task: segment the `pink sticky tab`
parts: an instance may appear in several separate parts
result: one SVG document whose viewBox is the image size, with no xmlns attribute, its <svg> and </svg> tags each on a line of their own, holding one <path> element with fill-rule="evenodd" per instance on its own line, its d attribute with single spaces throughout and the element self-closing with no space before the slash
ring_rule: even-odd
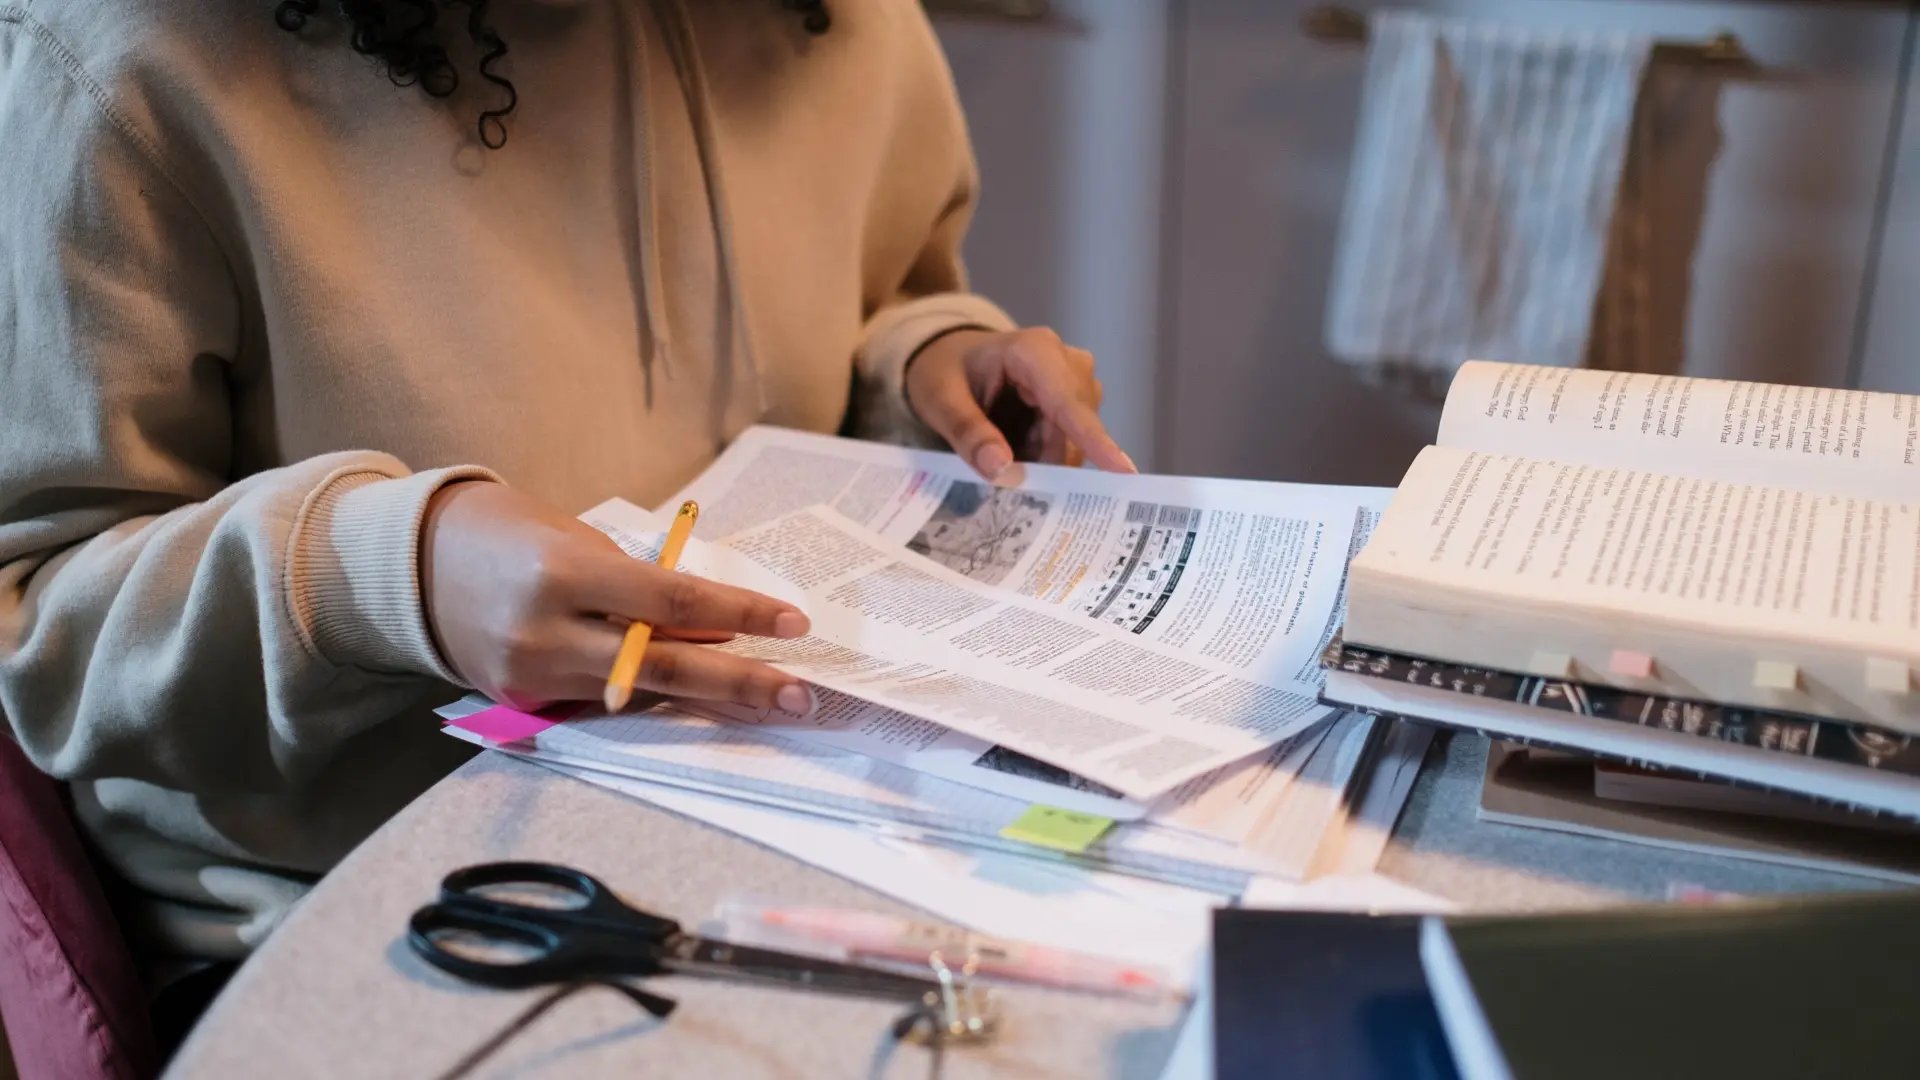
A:
<svg viewBox="0 0 1920 1080">
<path fill-rule="evenodd" d="M 1648 654 L 1626 650 L 1614 650 L 1611 655 L 1609 667 L 1612 673 L 1623 677 L 1645 679 L 1652 678 L 1654 673 L 1654 658 Z"/>
<path fill-rule="evenodd" d="M 554 725 L 557 721 L 503 706 L 494 706 L 471 716 L 452 722 L 448 725 L 480 736 L 493 743 L 511 743 L 533 738 Z"/>
</svg>

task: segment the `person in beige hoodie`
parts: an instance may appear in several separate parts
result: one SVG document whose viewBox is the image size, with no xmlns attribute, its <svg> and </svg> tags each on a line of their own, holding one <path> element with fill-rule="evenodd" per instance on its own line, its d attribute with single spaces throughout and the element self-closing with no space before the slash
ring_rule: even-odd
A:
<svg viewBox="0 0 1920 1080">
<path fill-rule="evenodd" d="M 427 711 L 467 686 L 516 703 L 596 697 L 621 636 L 610 615 L 679 628 L 649 651 L 642 686 L 683 694 L 805 706 L 806 690 L 784 675 L 701 644 L 722 633 L 804 634 L 806 616 L 772 600 L 637 564 L 571 516 L 610 495 L 655 505 L 756 421 L 955 448 L 991 477 L 1020 455 L 1132 468 L 1099 424 L 1091 358 L 967 291 L 958 250 L 975 198 L 975 168 L 948 71 L 920 7 L 909 0 L 566 0 L 283 2 L 268 0 L 0 0 L 0 725 L 44 771 L 72 782 L 76 813 L 105 860 L 137 895 L 136 938 L 181 957 L 240 958 L 359 840 L 463 759 Z M 1000 400 L 1026 412 L 1013 431 L 998 430 L 983 406 Z"/>
</svg>

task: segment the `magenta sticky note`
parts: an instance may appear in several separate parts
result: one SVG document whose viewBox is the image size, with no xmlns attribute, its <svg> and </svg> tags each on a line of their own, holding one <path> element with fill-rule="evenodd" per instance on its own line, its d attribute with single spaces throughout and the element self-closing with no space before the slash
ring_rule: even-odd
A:
<svg viewBox="0 0 1920 1080">
<path fill-rule="evenodd" d="M 451 722 L 449 726 L 461 729 L 480 736 L 493 743 L 511 743 L 533 738 L 554 725 L 556 720 L 502 706 L 495 706 L 465 718 Z"/>
<path fill-rule="evenodd" d="M 1624 677 L 1645 679 L 1654 677 L 1654 658 L 1649 654 L 1627 650 L 1614 650 L 1611 655 L 1609 667 L 1613 674 Z"/>
</svg>

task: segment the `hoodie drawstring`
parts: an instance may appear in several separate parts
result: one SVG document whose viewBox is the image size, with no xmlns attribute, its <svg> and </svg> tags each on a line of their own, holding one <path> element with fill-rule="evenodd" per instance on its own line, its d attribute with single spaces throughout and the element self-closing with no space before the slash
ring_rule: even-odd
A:
<svg viewBox="0 0 1920 1080">
<path fill-rule="evenodd" d="M 614 4 L 615 16 L 621 20 L 623 35 L 631 45 L 630 53 L 634 66 L 631 76 L 630 102 L 633 146 L 632 172 L 635 189 L 635 222 L 639 269 L 641 360 L 647 383 L 647 403 L 652 406 L 652 380 L 656 365 L 662 374 L 671 377 L 670 322 L 666 314 L 655 193 L 653 131 L 647 50 L 642 30 L 629 20 L 625 4 Z"/>
<path fill-rule="evenodd" d="M 683 0 L 657 0 L 653 6 L 662 30 L 662 43 L 675 68 L 676 80 L 689 113 L 699 166 L 705 185 L 711 225 L 716 239 L 720 276 L 725 288 L 730 328 L 754 390 L 757 418 L 764 417 L 769 407 L 766 389 L 749 329 L 730 212 L 726 198 L 706 78 Z M 642 250 L 641 269 L 645 321 L 644 344 L 648 365 L 658 356 L 662 370 L 670 375 L 668 321 L 665 309 L 653 170 L 653 134 L 648 111 L 644 41 L 637 41 L 639 92 L 635 108 L 636 123 L 642 128 L 636 141 L 636 165 Z"/>
</svg>

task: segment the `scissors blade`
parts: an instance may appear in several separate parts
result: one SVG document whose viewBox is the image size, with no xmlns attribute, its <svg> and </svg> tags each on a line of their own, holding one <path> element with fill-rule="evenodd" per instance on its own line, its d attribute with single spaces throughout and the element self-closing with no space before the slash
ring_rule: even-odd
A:
<svg viewBox="0 0 1920 1080">
<path fill-rule="evenodd" d="M 773 982 L 788 986 L 811 987 L 852 994 L 916 1000 L 940 988 L 933 979 L 777 950 L 735 944 L 682 933 L 666 943 L 663 959 L 671 970 L 682 973 Z"/>
</svg>

